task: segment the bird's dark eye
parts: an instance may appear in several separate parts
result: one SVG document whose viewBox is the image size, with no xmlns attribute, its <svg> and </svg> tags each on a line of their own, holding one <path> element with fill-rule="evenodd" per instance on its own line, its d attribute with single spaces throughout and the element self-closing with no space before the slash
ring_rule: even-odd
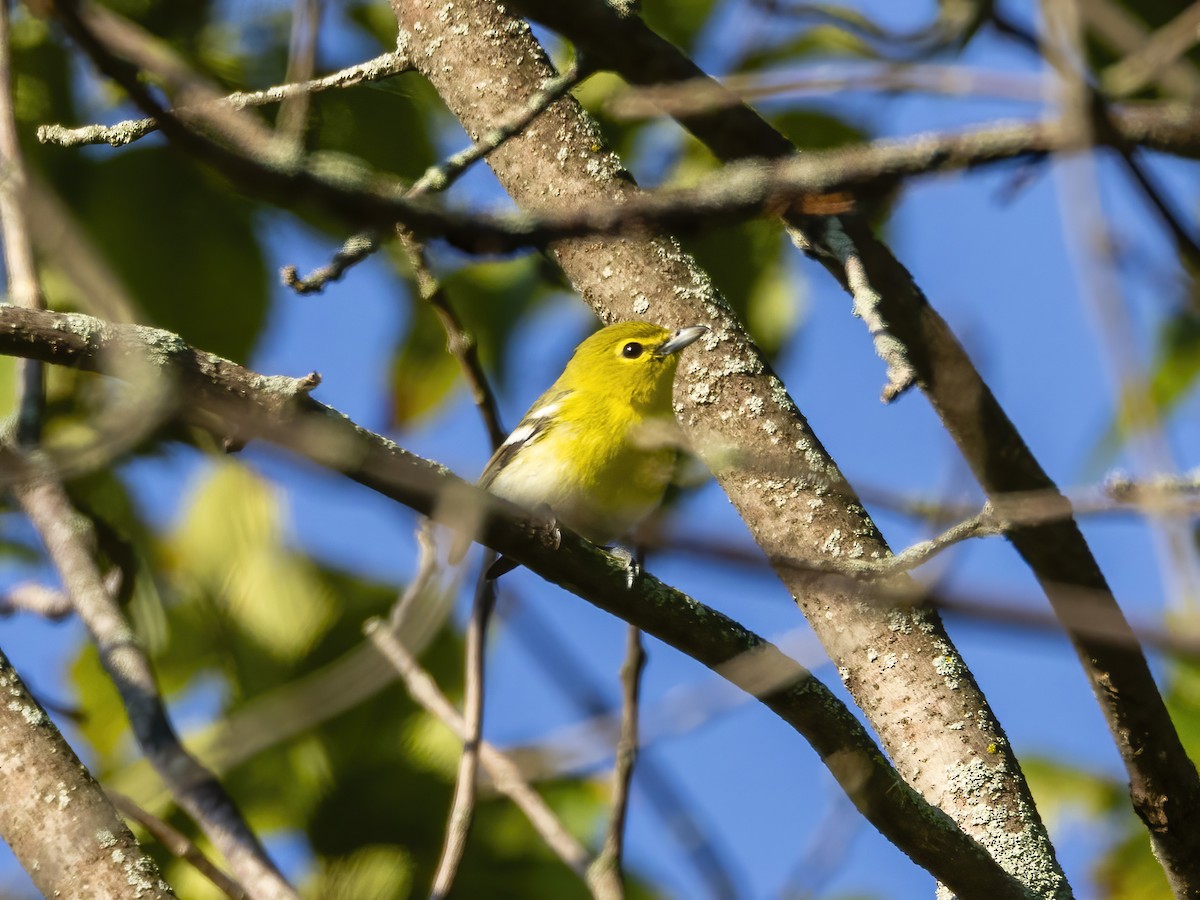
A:
<svg viewBox="0 0 1200 900">
<path fill-rule="evenodd" d="M 622 355 L 628 359 L 636 359 L 643 353 L 644 349 L 643 344 L 636 342 L 628 342 L 622 349 Z"/>
</svg>

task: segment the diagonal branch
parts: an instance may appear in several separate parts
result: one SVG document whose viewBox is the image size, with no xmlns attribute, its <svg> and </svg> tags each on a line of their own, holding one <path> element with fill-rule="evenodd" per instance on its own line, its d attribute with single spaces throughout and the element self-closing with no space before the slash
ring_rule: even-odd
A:
<svg viewBox="0 0 1200 900">
<path fill-rule="evenodd" d="M 1147 823 L 1157 847 L 1200 891 L 1200 779 L 1182 745 L 1140 647 L 1074 519 L 1015 528 L 1008 537 L 1034 573 L 1071 637 L 1130 777 L 1133 806 Z M 950 329 L 901 264 L 860 219 L 853 217 L 819 219 L 789 216 L 797 240 L 852 292 L 857 310 L 877 322 L 880 354 L 904 372 L 894 384 L 899 389 L 910 375 L 926 395 L 989 497 L 997 498 L 1011 492 L 1057 492 L 1058 488 L 1040 465 Z M 520 0 L 520 7 L 571 38 L 583 52 L 637 84 L 678 82 L 706 76 L 693 62 L 636 18 L 618 18 L 606 4 L 585 0 L 566 6 L 547 0 Z M 678 120 L 723 159 L 787 156 L 796 149 L 752 110 L 737 102 L 726 108 Z M 1067 606 L 1078 589 L 1093 591 L 1098 605 L 1123 633 L 1119 641 L 1101 641 L 1075 628 Z"/>
<path fill-rule="evenodd" d="M 671 238 L 641 236 L 615 240 L 562 240 L 553 247 L 559 265 L 602 320 L 650 319 L 671 328 L 703 322 L 713 330 L 681 371 L 675 387 L 676 410 L 692 444 L 709 465 L 742 519 L 769 557 L 803 550 L 835 558 L 883 558 L 887 545 L 837 467 L 708 278 Z M 934 612 L 912 610 L 901 617 L 860 603 L 853 586 L 779 568 L 777 572 L 814 627 L 904 777 L 938 803 L 1030 888 L 1049 897 L 1070 892 L 1001 727 Z M 482 0 L 460 0 L 444 15 L 430 3 L 393 1 L 403 43 L 446 103 L 468 130 L 479 130 L 518 96 L 528 96 L 552 71 L 543 49 L 507 8 Z M 636 204 L 642 198 L 592 121 L 569 96 L 548 110 L 544 118 L 489 158 L 494 173 L 519 206 L 545 213 L 598 202 Z M 1006 812 L 984 823 L 976 814 L 980 803 Z M 592 6 L 586 1 L 555 7 L 570 14 Z M 952 659 L 956 677 L 945 678 L 946 659 Z M 627 39 L 625 33 L 608 33 L 603 42 Z M 484 35 L 504 35 L 504 40 L 484 40 Z"/>
<path fill-rule="evenodd" d="M 830 691 L 776 648 L 718 612 L 670 588 L 646 573 L 630 588 L 625 564 L 563 528 L 557 544 L 539 519 L 466 484 L 441 467 L 418 458 L 308 397 L 309 380 L 262 376 L 231 362 L 187 346 L 178 336 L 152 328 L 108 324 L 88 316 L 0 307 L 0 352 L 96 371 L 110 357 L 142 355 L 166 378 L 175 379 L 189 400 L 179 415 L 204 428 L 249 439 L 266 439 L 429 516 L 447 495 L 472 498 L 485 511 L 480 540 L 546 578 L 689 655 L 753 695 L 808 740 L 857 807 L 887 838 L 950 888 L 966 896 L 1026 898 L 1027 890 L 1003 871 L 994 859 L 942 812 L 927 803 L 885 761 L 861 723 Z"/>
<path fill-rule="evenodd" d="M 327 90 L 346 88 L 395 76 L 411 69 L 410 62 L 399 53 L 392 51 L 331 74 L 299 83 L 282 84 L 257 91 L 232 93 L 216 102 L 227 109 L 236 111 L 278 103 Z M 38 128 L 37 135 L 39 141 L 67 148 L 85 145 L 105 143 L 115 147 L 127 144 L 157 130 L 159 123 L 152 117 L 122 121 L 110 126 L 93 125 L 80 127 L 69 127 L 58 124 L 43 125 Z M 178 115 L 185 116 L 203 111 L 195 108 L 181 108 L 173 111 Z"/>
<path fill-rule="evenodd" d="M 624 888 L 622 868 L 625 842 L 625 832 L 634 766 L 639 753 L 639 735 L 638 720 L 640 709 L 641 674 L 647 661 L 640 630 L 631 625 L 627 631 L 626 657 L 620 672 L 623 697 L 620 732 L 615 755 L 612 810 L 601 853 L 589 871 L 589 879 L 593 884 L 604 885 L 611 896 L 624 898 Z"/>
<path fill-rule="evenodd" d="M 179 802 L 228 861 L 239 880 L 254 897 L 294 900 L 297 896 L 267 856 L 260 843 L 217 780 L 183 748 L 171 724 L 148 661 L 117 604 L 108 591 L 89 548 L 94 542 L 93 524 L 74 510 L 60 484 L 47 480 L 40 483 L 22 484 L 16 490 L 17 498 L 41 538 L 99 652 L 100 658 L 122 698 L 134 733 L 147 758 Z"/>
</svg>

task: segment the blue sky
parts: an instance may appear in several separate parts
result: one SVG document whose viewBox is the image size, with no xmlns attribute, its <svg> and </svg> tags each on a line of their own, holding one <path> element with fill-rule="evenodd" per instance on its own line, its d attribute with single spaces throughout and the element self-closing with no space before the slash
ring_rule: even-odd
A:
<svg viewBox="0 0 1200 900">
<path fill-rule="evenodd" d="M 966 346 L 1042 464 L 1064 488 L 1096 482 L 1089 461 L 1114 412 L 1114 391 L 1064 235 L 1059 194 L 1051 169 L 1045 166 L 1013 199 L 1001 200 L 1014 169 L 918 181 L 903 192 L 885 237 Z M 932 881 L 856 816 L 804 740 L 759 705 L 743 702 L 683 733 L 664 737 L 646 750 L 688 792 L 699 823 L 711 833 L 751 897 L 778 897 L 807 855 L 837 864 L 828 879 L 810 863 L 795 882 L 823 898 L 856 893 L 892 898 L 930 896 Z M 792 263 L 797 298 L 803 297 L 803 329 L 778 368 L 800 408 L 853 484 L 922 495 L 980 498 L 927 402 L 916 391 L 887 407 L 878 402 L 885 375 L 861 322 L 851 317 L 849 300 L 819 266 L 797 256 Z M 259 371 L 297 375 L 316 369 L 325 377 L 316 395 L 371 429 L 386 429 L 388 362 L 404 326 L 408 294 L 387 265 L 375 259 L 317 298 L 275 290 L 271 325 L 250 363 Z M 1062 638 L 951 618 L 949 629 L 996 710 L 1019 756 L 1048 755 L 1121 779 L 1121 765 L 1072 651 Z M 285 489 L 295 542 L 321 559 L 402 584 L 412 571 L 414 518 L 393 504 L 258 447 L 242 457 Z M 802 658 L 828 686 L 846 696 L 783 589 L 771 576 L 664 556 L 648 563 L 656 575 L 769 637 L 794 633 Z M 489 646 L 487 737 L 501 746 L 535 742 L 577 721 L 580 715 L 544 677 L 503 623 Z M 1137 327 L 1128 336 L 1143 361 L 1151 360 L 1154 328 L 1174 302 L 1147 273 L 1177 274 L 1171 244 L 1117 166 L 1100 165 L 1103 204 L 1137 261 L 1119 279 Z M 624 624 L 520 570 L 503 581 L 509 616 L 531 608 L 552 624 L 569 652 L 617 698 L 617 674 L 624 643 Z M 898 136 L 1038 113 L 1028 104 L 923 96 L 859 95 L 794 101 L 806 107 L 846 109 L 874 134 Z M 1150 529 L 1131 517 L 1083 521 L 1084 532 L 1125 608 L 1135 621 L 1154 621 L 1168 604 Z M 527 354 L 500 401 L 509 425 L 556 375 L 590 320 L 584 304 L 565 296 L 533 316 L 525 327 Z M 75 623 L 51 626 L 19 617 L 0 622 L 0 643 L 34 686 L 56 697 L 67 691 L 59 667 L 81 635 Z M 398 438 L 403 445 L 473 479 L 488 455 L 485 436 L 462 390 L 449 410 Z M 1005 543 L 994 539 L 955 549 L 949 556 L 951 585 L 1045 607 L 1034 580 Z M 629 863 L 675 897 L 704 896 L 702 887 L 634 784 L 628 851 Z M 728 690 L 701 666 L 650 640 L 644 709 L 667 709 L 679 694 L 721 707 Z M 198 457 L 184 451 L 129 468 L 129 478 L 149 516 L 173 521 L 180 480 L 198 477 Z M 1051 823 L 1058 850 L 1080 898 L 1092 896 L 1087 869 L 1107 836 L 1079 817 Z M 302 271 L 324 263 L 335 246 L 277 218 L 263 223 L 273 264 L 296 263 Z M 718 487 L 709 483 L 682 511 L 689 530 L 744 543 L 750 540 Z M 1200 398 L 1193 394 L 1169 423 L 1168 438 L 1183 468 L 1200 467 Z M 984 35 L 962 61 L 985 68 L 1037 73 L 1037 63 L 1026 51 Z M 1193 165 L 1151 160 L 1178 210 L 1195 209 L 1197 181 Z M 875 1 L 859 7 L 897 27 L 923 22 L 932 5 Z M 925 535 L 913 522 L 880 509 L 877 519 L 895 549 Z M 719 33 L 727 41 L 731 21 L 754 34 L 747 3 L 732 4 Z M 460 196 L 496 196 L 482 171 L 461 185 Z M 327 35 L 329 60 L 351 62 L 336 30 Z M 717 69 L 727 48 L 713 35 L 704 62 Z M 10 859 L 0 870 L 0 883 L 20 883 L 18 876 Z M 1140 476 L 1135 460 L 1121 455 L 1112 464 Z M 288 846 L 284 858 L 299 864 L 303 853 Z"/>
</svg>

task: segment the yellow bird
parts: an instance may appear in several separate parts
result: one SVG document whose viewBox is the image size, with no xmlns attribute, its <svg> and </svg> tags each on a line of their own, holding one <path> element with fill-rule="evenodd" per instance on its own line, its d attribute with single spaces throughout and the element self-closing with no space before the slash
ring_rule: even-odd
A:
<svg viewBox="0 0 1200 900">
<path fill-rule="evenodd" d="M 478 484 L 496 495 L 531 510 L 549 510 L 555 520 L 599 544 L 625 537 L 659 505 L 673 474 L 678 453 L 677 427 L 672 408 L 672 390 L 680 353 L 709 330 L 700 324 L 672 331 L 644 321 L 609 325 L 582 341 L 555 383 L 536 401 L 486 465 Z M 502 559 L 490 574 L 497 575 L 513 567 Z"/>
</svg>

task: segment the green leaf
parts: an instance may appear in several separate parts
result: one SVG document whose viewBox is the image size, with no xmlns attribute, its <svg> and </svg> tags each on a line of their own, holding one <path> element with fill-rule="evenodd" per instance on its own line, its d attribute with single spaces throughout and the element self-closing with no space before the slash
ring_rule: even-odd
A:
<svg viewBox="0 0 1200 900">
<path fill-rule="evenodd" d="M 694 50 L 696 41 L 706 25 L 712 12 L 716 5 L 716 0 L 645 0 L 642 6 L 641 15 L 651 29 L 665 37 L 677 46 L 685 50 Z"/>
<path fill-rule="evenodd" d="M 131 293 L 146 322 L 177 333 L 194 346 L 237 360 L 246 360 L 267 318 L 268 272 L 252 223 L 252 208 L 166 147 L 140 147 L 110 156 L 96 166 L 73 203 L 96 244 Z"/>
<path fill-rule="evenodd" d="M 1166 320 L 1160 328 L 1150 380 L 1140 395 L 1123 391 L 1117 412 L 1091 454 L 1087 467 L 1088 472 L 1097 472 L 1106 468 L 1128 440 L 1165 419 L 1193 392 L 1200 381 L 1200 313 L 1186 307 Z"/>
<path fill-rule="evenodd" d="M 235 625 L 270 654 L 286 661 L 305 653 L 324 632 L 335 614 L 336 602 L 308 561 L 284 545 L 285 511 L 272 486 L 249 469 L 230 459 L 216 463 L 204 481 L 191 494 L 184 518 L 171 537 L 168 550 L 176 578 L 192 582 L 221 608 Z"/>
</svg>

